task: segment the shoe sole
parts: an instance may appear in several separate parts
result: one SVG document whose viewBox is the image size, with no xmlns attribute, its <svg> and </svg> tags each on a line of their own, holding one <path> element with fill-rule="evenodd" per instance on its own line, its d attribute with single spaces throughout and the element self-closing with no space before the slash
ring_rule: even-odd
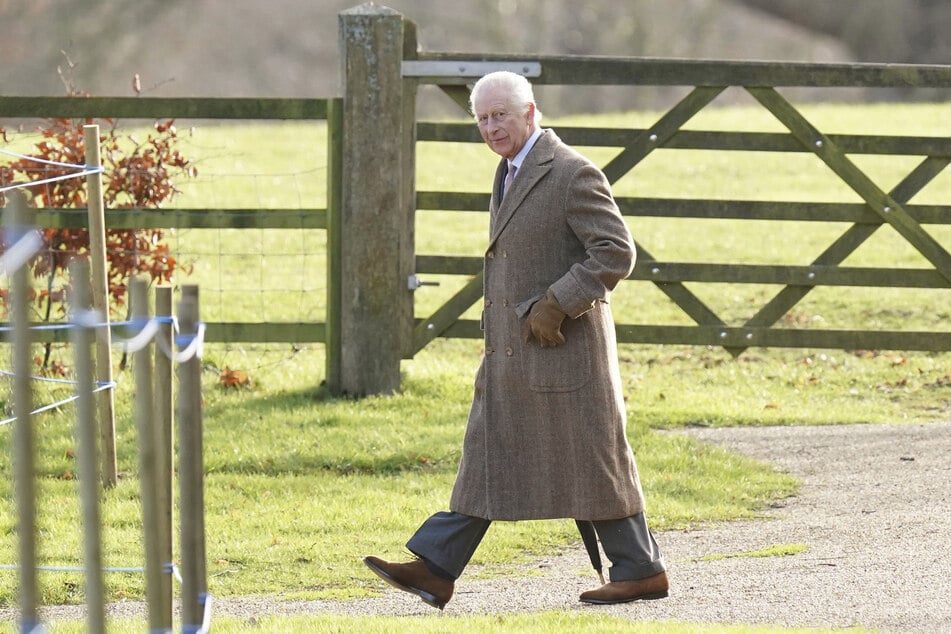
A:
<svg viewBox="0 0 951 634">
<path fill-rule="evenodd" d="M 606 605 L 628 603 L 640 600 L 656 600 L 666 598 L 670 595 L 668 591 L 664 591 L 660 592 L 641 595 L 635 597 L 622 599 L 593 599 L 595 598 L 585 599 L 583 598 L 579 601 L 586 603 L 600 605 Z"/>
<path fill-rule="evenodd" d="M 364 562 L 367 567 L 385 582 L 397 589 L 416 595 L 425 603 L 440 610 L 444 609 L 446 602 L 441 601 L 432 594 L 424 590 L 403 584 L 394 578 L 385 571 L 364 558 Z"/>
</svg>

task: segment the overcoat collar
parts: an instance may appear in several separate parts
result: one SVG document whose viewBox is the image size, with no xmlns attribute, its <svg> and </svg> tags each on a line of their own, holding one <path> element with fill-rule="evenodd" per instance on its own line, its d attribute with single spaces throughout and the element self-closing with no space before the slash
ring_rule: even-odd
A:
<svg viewBox="0 0 951 634">
<path fill-rule="evenodd" d="M 500 204 L 499 199 L 502 183 L 507 172 L 507 160 L 503 159 L 497 168 L 490 205 L 490 238 L 487 250 L 491 249 L 500 234 L 516 212 L 524 199 L 540 180 L 550 171 L 556 147 L 562 142 L 551 129 L 546 129 L 526 156 L 511 187 Z"/>
</svg>

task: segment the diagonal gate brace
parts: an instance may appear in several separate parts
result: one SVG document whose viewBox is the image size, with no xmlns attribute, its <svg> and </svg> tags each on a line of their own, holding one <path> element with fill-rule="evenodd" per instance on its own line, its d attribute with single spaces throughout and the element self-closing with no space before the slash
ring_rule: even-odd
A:
<svg viewBox="0 0 951 634">
<path fill-rule="evenodd" d="M 726 86 L 701 86 L 696 88 L 668 111 L 652 126 L 640 134 L 633 143 L 626 147 L 602 169 L 611 184 L 615 183 L 654 150 L 660 147 L 679 131 L 680 127 L 711 102 L 726 89 Z"/>
<path fill-rule="evenodd" d="M 483 296 L 484 284 L 484 272 L 480 271 L 461 289 L 447 302 L 438 309 L 428 318 L 423 320 L 414 328 L 411 358 L 429 343 L 442 334 L 445 330 L 459 319 L 463 313 L 479 300 Z"/>
<path fill-rule="evenodd" d="M 812 150 L 832 171 L 865 200 L 871 209 L 890 225 L 924 256 L 944 278 L 951 282 L 951 255 L 913 218 L 905 211 L 901 203 L 883 191 L 842 152 L 840 148 L 808 122 L 795 108 L 772 88 L 760 87 L 746 87 L 747 91 L 783 123 L 803 146 Z"/>
</svg>

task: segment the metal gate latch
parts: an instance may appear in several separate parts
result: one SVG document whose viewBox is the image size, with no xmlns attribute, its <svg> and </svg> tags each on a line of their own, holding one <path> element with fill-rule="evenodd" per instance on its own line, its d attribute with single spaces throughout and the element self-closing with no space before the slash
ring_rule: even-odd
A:
<svg viewBox="0 0 951 634">
<path fill-rule="evenodd" d="M 438 286 L 441 284 L 438 282 L 429 282 L 423 281 L 415 274 L 411 274 L 407 280 L 407 286 L 408 290 L 413 291 L 417 289 L 422 286 Z"/>
</svg>

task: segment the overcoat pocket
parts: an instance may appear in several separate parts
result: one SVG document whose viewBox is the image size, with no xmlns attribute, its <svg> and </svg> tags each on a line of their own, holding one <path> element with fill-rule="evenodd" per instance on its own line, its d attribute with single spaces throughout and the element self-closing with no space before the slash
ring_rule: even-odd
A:
<svg viewBox="0 0 951 634">
<path fill-rule="evenodd" d="M 585 386 L 591 379 L 591 356 L 587 340 L 586 318 L 583 316 L 577 320 L 566 319 L 561 326 L 566 339 L 565 345 L 541 348 L 535 341 L 524 346 L 523 367 L 531 390 L 538 392 L 570 392 Z"/>
</svg>

